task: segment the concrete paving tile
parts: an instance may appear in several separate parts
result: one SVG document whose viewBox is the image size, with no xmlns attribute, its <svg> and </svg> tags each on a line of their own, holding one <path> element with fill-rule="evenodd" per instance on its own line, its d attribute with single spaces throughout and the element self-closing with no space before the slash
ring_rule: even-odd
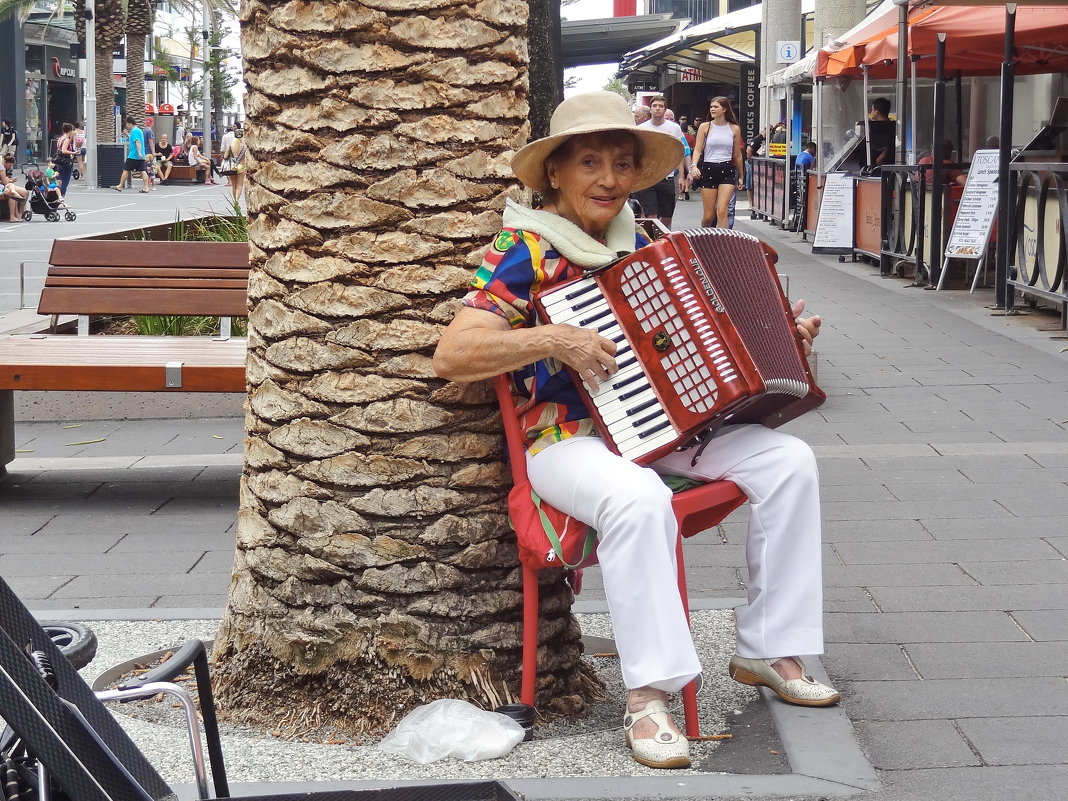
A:
<svg viewBox="0 0 1068 801">
<path fill-rule="evenodd" d="M 922 770 L 893 771 L 879 776 L 887 783 L 874 794 L 864 796 L 872 801 L 1007 801 L 1011 799 L 1040 799 L 1044 801 L 1064 798 L 1064 789 L 1068 784 L 1068 767 L 1037 765 L 1025 767 L 930 768 Z"/>
<path fill-rule="evenodd" d="M 235 495 L 231 497 L 214 497 L 172 498 L 154 512 L 155 515 L 164 516 L 170 516 L 194 514 L 202 514 L 210 510 L 219 513 L 228 512 L 236 516 L 239 503 L 238 499 Z"/>
<path fill-rule="evenodd" d="M 33 498 L 7 497 L 0 497 L 5 513 L 20 515 L 38 514 L 59 515 L 79 515 L 86 517 L 93 515 L 117 515 L 128 514 L 147 515 L 152 513 L 160 501 L 150 498 L 105 499 L 99 502 L 94 501 L 90 498 L 64 497 Z"/>
<path fill-rule="evenodd" d="M 1068 584 L 1068 559 L 1058 561 L 1025 561 L 1006 563 L 963 562 L 960 567 L 982 585 L 1019 584 Z"/>
<path fill-rule="evenodd" d="M 120 536 L 144 530 L 151 521 L 151 517 L 145 509 L 137 512 L 125 511 L 105 511 L 95 510 L 91 513 L 81 513 L 65 512 L 52 517 L 39 534 L 53 536 L 71 534 L 93 535 L 107 533 L 112 533 Z"/>
<path fill-rule="evenodd" d="M 870 543 L 884 541 L 931 541 L 931 536 L 917 520 L 874 520 L 850 521 L 824 521 L 822 528 L 822 539 L 826 543 L 863 542 Z"/>
<path fill-rule="evenodd" d="M 1068 467 L 1068 453 L 1036 453 L 1031 457 L 1033 461 L 1044 467 L 1048 467 L 1059 468 Z"/>
<path fill-rule="evenodd" d="M 1016 516 L 1025 517 L 1039 515 L 1043 516 L 1052 515 L 1068 515 L 1068 489 L 1063 485 L 1052 485 L 1058 489 L 1039 499 L 1023 499 L 1015 497 L 1003 497 L 998 501 Z"/>
<path fill-rule="evenodd" d="M 824 609 L 825 613 L 848 612 L 865 613 L 878 611 L 875 607 L 869 595 L 864 589 L 857 587 L 829 587 L 824 592 Z"/>
<path fill-rule="evenodd" d="M 991 464 L 990 455 L 963 454 L 949 455 L 932 450 L 930 458 L 920 459 L 883 458 L 875 454 L 865 456 L 864 461 L 873 471 L 890 470 L 897 472 L 903 470 L 914 472 L 965 470 L 971 467 L 989 468 Z M 1026 454 L 1018 453 L 1002 453 L 997 458 L 997 464 L 1007 469 L 1018 468 L 1028 468 L 1034 466 L 1035 460 Z"/>
<path fill-rule="evenodd" d="M 992 534 L 1000 539 L 1015 538 L 1023 539 L 1041 537 L 1063 531 L 1064 518 L 1057 516 L 1035 516 L 1031 517 L 999 518 L 995 521 L 969 518 L 955 519 L 936 518 L 924 519 L 920 521 L 923 527 L 937 540 L 967 539 L 972 540 L 982 539 Z"/>
<path fill-rule="evenodd" d="M 108 554 L 90 553 L 55 553 L 48 555 L 47 561 L 36 555 L 10 554 L 4 558 L 4 576 L 36 575 L 42 572 L 42 562 L 46 561 L 48 570 L 57 574 L 97 577 L 120 577 L 127 573 L 184 573 L 190 570 L 199 557 L 200 553 L 174 552 Z"/>
<path fill-rule="evenodd" d="M 1019 610 L 1012 613 L 1013 617 L 1032 639 L 1039 641 L 1068 641 L 1068 617 L 1063 608 L 1055 610 Z"/>
<path fill-rule="evenodd" d="M 917 383 L 923 386 L 941 389 L 948 387 L 976 385 L 987 385 L 991 383 L 991 376 L 973 375 L 958 368 L 947 367 L 943 369 L 914 369 L 910 371 L 910 377 Z"/>
<path fill-rule="evenodd" d="M 1022 560 L 1063 559 L 1056 549 L 1041 540 L 999 539 L 987 539 L 979 541 L 967 540 L 932 541 L 836 543 L 836 552 L 845 564 L 896 564 L 913 563 L 1001 562 Z"/>
<path fill-rule="evenodd" d="M 65 584 L 73 580 L 74 576 L 66 575 L 52 575 L 39 573 L 31 575 L 9 575 L 5 568 L 4 579 L 18 596 L 29 606 L 33 606 L 36 601 L 47 598 Z"/>
<path fill-rule="evenodd" d="M 959 721 L 960 730 L 982 757 L 985 763 L 995 765 L 1012 765 L 1063 764 L 1065 757 L 1065 744 L 1068 740 L 1068 717 L 1039 717 L 1027 719 L 1007 718 L 968 719 Z"/>
<path fill-rule="evenodd" d="M 949 484 L 943 484 L 937 481 L 917 481 L 918 476 L 913 475 L 908 482 L 887 484 L 888 488 L 895 498 L 903 501 L 951 499 L 956 500 L 985 500 L 1013 502 L 1043 502 L 1047 497 L 1068 499 L 1068 485 L 1054 481 L 1042 481 L 1037 474 L 1031 482 L 1015 484 L 1005 482 L 998 484 L 977 484 L 965 481 Z"/>
<path fill-rule="evenodd" d="M 909 643 L 903 647 L 921 677 L 930 680 L 942 679 L 967 680 L 979 678 L 1062 677 L 1068 654 L 1068 642 L 1028 642 L 1009 643 Z"/>
<path fill-rule="evenodd" d="M 832 643 L 827 646 L 826 654 L 821 655 L 820 660 L 828 674 L 837 681 L 870 681 L 887 680 L 910 681 L 918 678 L 916 671 L 910 665 L 901 647 L 895 644 L 878 644 L 856 643 L 842 644 Z"/>
<path fill-rule="evenodd" d="M 894 496 L 884 485 L 872 483 L 845 485 L 827 485 L 821 481 L 820 495 L 823 502 L 855 501 L 889 501 L 896 500 Z"/>
<path fill-rule="evenodd" d="M 1002 443 L 1002 439 L 996 437 L 984 426 L 977 424 L 966 427 L 945 427 L 936 433 L 910 431 L 903 422 L 896 422 L 892 424 L 847 426 L 839 423 L 833 432 L 849 445 L 878 444 L 930 444 L 936 448 L 934 440 L 938 443 Z"/>
<path fill-rule="evenodd" d="M 985 468 L 973 468 L 964 470 L 963 475 L 970 481 L 977 484 L 1024 484 L 1035 481 L 1039 481 L 1043 483 L 1068 483 L 1068 467 L 1043 467 L 1035 462 L 1029 467 L 1014 469 L 1003 469 L 989 465 Z"/>
<path fill-rule="evenodd" d="M 959 733 L 951 721 L 939 720 L 911 720 L 906 722 L 895 721 L 885 722 L 856 722 L 855 727 L 859 736 L 867 746 L 873 766 L 880 770 L 920 769 L 925 768 L 972 766 L 983 764 Z"/>
<path fill-rule="evenodd" d="M 43 557 L 55 554 L 104 554 L 121 539 L 121 535 L 103 532 L 95 534 L 61 534 L 51 535 L 43 532 L 32 536 L 10 536 L 6 534 L 0 534 L 0 555 L 24 554 Z"/>
<path fill-rule="evenodd" d="M 835 502 L 823 504 L 824 520 L 878 520 L 901 519 L 912 520 L 930 518 L 958 518 L 977 519 L 1004 518 L 1015 516 L 1000 505 L 990 501 L 961 501 L 949 499 L 941 501 L 925 500 L 877 502 Z"/>
<path fill-rule="evenodd" d="M 140 573 L 128 572 L 112 581 L 104 581 L 98 576 L 78 576 L 55 592 L 52 597 L 56 599 L 67 599 L 69 603 L 78 598 L 83 608 L 93 608 L 107 602 L 107 608 L 132 608 L 136 606 L 132 599 L 150 597 L 154 600 L 165 595 L 201 595 L 227 591 L 229 584 L 229 575 L 214 573 L 194 574 L 180 573 Z"/>
<path fill-rule="evenodd" d="M 226 550 L 232 553 L 235 546 L 235 537 L 222 525 L 204 525 L 198 520 L 194 525 L 185 525 L 177 535 L 171 526 L 147 530 L 143 528 L 138 531 L 127 534 L 108 551 L 113 554 L 142 552 L 155 553 L 166 549 L 168 543 L 181 546 L 184 551 L 195 551 Z"/>
<path fill-rule="evenodd" d="M 1044 609 L 1062 609 L 1068 606 L 1068 585 L 1012 584 L 981 586 L 972 584 L 959 586 L 927 587 L 921 593 L 910 587 L 874 586 L 867 589 L 879 609 L 884 612 L 929 611 L 1006 611 Z"/>
<path fill-rule="evenodd" d="M 954 565 L 906 564 L 904 565 L 873 565 L 825 566 L 823 570 L 824 586 L 860 586 L 868 588 L 884 586 L 897 587 L 917 587 L 955 585 L 975 585 L 975 580 L 962 570 Z"/>
<path fill-rule="evenodd" d="M 943 642 L 1009 642 L 1026 641 L 1027 637 L 1006 613 L 998 611 L 964 612 L 840 613 L 827 615 L 825 622 L 825 639 L 830 642 L 878 643 Z"/>
<path fill-rule="evenodd" d="M 234 562 L 234 550 L 214 550 L 206 551 L 190 570 L 190 574 L 220 573 L 231 574 Z"/>
<path fill-rule="evenodd" d="M 41 529 L 52 519 L 52 515 L 42 514 L 14 514 L 5 508 L 3 516 L 3 537 L 16 537 L 30 535 Z"/>
<path fill-rule="evenodd" d="M 1042 538 L 1066 558 L 1068 558 L 1068 536 L 1061 536 L 1057 537 L 1044 537 Z"/>
<path fill-rule="evenodd" d="M 1026 678 L 978 678 L 964 682 L 956 680 L 877 681 L 857 681 L 849 684 L 848 705 L 849 718 L 854 721 L 892 721 L 1005 717 L 1036 717 L 1068 715 L 1068 693 L 1063 678 Z"/>
</svg>

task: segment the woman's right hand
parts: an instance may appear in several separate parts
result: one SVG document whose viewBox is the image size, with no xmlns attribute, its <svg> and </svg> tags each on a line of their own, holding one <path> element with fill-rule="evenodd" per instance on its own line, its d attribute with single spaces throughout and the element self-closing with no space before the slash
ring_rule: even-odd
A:
<svg viewBox="0 0 1068 801">
<path fill-rule="evenodd" d="M 556 324 L 543 327 L 543 332 L 551 335 L 553 340 L 553 356 L 573 368 L 587 385 L 592 393 L 597 393 L 601 383 L 615 373 L 618 368 L 615 360 L 616 344 L 591 330 L 564 324 Z"/>
</svg>

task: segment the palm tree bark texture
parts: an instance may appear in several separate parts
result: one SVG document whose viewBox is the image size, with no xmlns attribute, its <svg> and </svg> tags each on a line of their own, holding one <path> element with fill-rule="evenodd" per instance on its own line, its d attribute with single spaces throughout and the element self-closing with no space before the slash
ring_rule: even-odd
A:
<svg viewBox="0 0 1068 801">
<path fill-rule="evenodd" d="M 328 725 L 357 737 L 382 735 L 412 708 L 440 697 L 465 698 L 489 709 L 518 697 L 521 634 L 521 573 L 504 506 L 510 479 L 502 463 L 499 421 L 489 384 L 457 385 L 434 377 L 430 354 L 499 224 L 506 197 L 523 198 L 508 161 L 528 137 L 526 3 L 519 0 L 372 0 L 368 2 L 243 0 L 241 18 L 247 94 L 251 261 L 246 449 L 233 579 L 213 658 L 223 715 L 234 722 L 265 723 L 293 734 Z M 582 662 L 579 632 L 570 611 L 571 595 L 558 571 L 543 571 L 538 705 L 548 715 L 581 713 L 601 686 Z"/>
</svg>

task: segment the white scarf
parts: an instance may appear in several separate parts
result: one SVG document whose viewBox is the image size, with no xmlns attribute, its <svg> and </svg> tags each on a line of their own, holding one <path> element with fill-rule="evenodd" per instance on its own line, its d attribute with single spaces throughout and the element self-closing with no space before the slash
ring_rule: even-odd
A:
<svg viewBox="0 0 1068 801">
<path fill-rule="evenodd" d="M 624 254 L 634 252 L 636 243 L 636 227 L 634 214 L 626 203 L 620 212 L 609 224 L 606 231 L 606 244 L 602 244 L 591 237 L 570 221 L 552 212 L 531 209 L 520 205 L 509 199 L 503 217 L 504 228 L 523 230 L 542 236 L 570 262 L 587 269 L 605 266 Z"/>
</svg>

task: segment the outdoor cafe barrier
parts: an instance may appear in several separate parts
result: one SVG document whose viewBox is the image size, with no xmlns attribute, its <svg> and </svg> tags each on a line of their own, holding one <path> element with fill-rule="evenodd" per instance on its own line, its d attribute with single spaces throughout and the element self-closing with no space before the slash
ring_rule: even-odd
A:
<svg viewBox="0 0 1068 801">
<path fill-rule="evenodd" d="M 1012 308 L 1015 290 L 1030 296 L 1032 304 L 1040 298 L 1060 305 L 1063 325 L 1068 322 L 1068 281 L 1065 276 L 1068 253 L 1066 242 L 1068 227 L 1068 163 L 1018 162 L 1010 164 L 1010 215 L 1009 264 L 1006 297 L 1007 308 Z"/>
<path fill-rule="evenodd" d="M 788 203 L 786 193 L 787 169 L 792 168 L 792 160 L 768 157 L 755 157 L 751 159 L 753 195 L 752 211 L 759 217 L 775 224 L 782 224 L 792 216 L 794 199 L 792 191 Z"/>
</svg>

